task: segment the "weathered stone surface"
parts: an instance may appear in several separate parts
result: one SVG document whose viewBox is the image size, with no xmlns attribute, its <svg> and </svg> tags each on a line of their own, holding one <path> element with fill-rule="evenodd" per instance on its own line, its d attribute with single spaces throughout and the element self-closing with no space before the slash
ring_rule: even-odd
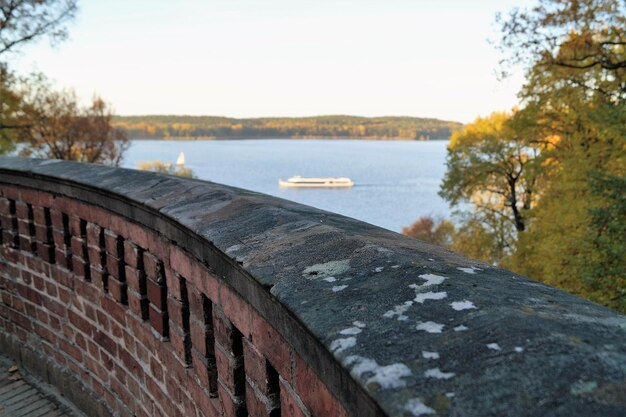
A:
<svg viewBox="0 0 626 417">
<path fill-rule="evenodd" d="M 93 203 L 157 230 L 209 265 L 288 338 L 323 380 L 354 415 L 422 416 L 427 415 L 474 416 L 478 415 L 623 416 L 626 412 L 626 316 L 502 269 L 466 259 L 458 254 L 346 217 L 253 192 L 202 181 L 129 170 L 57 161 L 0 158 L 0 182 L 30 186 Z M 260 295 L 254 284 L 259 283 L 266 291 Z"/>
</svg>

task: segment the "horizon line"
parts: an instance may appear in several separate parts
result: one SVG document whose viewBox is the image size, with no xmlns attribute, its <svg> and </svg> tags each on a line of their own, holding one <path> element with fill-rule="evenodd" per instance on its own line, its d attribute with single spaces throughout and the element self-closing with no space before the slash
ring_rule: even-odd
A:
<svg viewBox="0 0 626 417">
<path fill-rule="evenodd" d="M 162 116 L 185 117 L 210 117 L 230 119 L 301 119 L 310 118 L 333 117 L 351 117 L 368 119 L 387 118 L 401 118 L 424 119 L 429 119 L 447 122 L 466 124 L 457 120 L 444 119 L 435 117 L 412 116 L 406 115 L 393 115 L 371 116 L 363 116 L 351 114 L 345 114 L 341 113 L 333 114 L 321 114 L 305 116 L 262 116 L 242 117 L 206 114 L 185 114 L 163 113 L 157 114 L 115 114 L 114 117 L 141 117 Z"/>
</svg>

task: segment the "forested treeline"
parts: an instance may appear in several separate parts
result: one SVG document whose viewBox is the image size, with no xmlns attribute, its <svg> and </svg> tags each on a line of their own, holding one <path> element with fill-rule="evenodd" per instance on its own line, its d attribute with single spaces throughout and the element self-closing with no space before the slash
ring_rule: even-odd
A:
<svg viewBox="0 0 626 417">
<path fill-rule="evenodd" d="M 130 138 L 167 138 L 255 139 L 264 138 L 359 138 L 382 139 L 408 139 L 425 140 L 448 139 L 453 132 L 462 129 L 462 123 L 426 118 L 402 117 L 376 117 L 372 118 L 342 115 L 293 118 L 250 118 L 242 119 L 207 116 L 190 116 L 154 115 L 152 116 L 122 116 L 115 118 L 114 125 L 126 130 Z"/>
</svg>

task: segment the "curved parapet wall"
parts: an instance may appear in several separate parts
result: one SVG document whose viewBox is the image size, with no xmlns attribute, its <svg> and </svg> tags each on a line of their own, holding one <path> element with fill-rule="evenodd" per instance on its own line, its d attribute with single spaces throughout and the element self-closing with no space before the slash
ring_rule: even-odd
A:
<svg viewBox="0 0 626 417">
<path fill-rule="evenodd" d="M 211 183 L 142 172 L 69 162 L 0 158 L 0 213 L 2 236 L 0 275 L 0 340 L 2 349 L 53 384 L 90 415 L 155 416 L 476 416 L 480 415 L 621 416 L 626 413 L 626 316 L 501 269 L 471 261 L 456 254 L 352 219 L 261 194 Z"/>
</svg>

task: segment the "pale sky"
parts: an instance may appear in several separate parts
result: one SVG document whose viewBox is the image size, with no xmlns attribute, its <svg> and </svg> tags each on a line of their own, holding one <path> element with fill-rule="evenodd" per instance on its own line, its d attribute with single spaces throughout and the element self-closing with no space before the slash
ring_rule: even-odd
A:
<svg viewBox="0 0 626 417">
<path fill-rule="evenodd" d="M 100 94 L 121 115 L 164 114 L 217 115 L 234 117 L 299 116 L 342 114 L 369 116 L 398 115 L 429 117 L 467 122 L 497 110 L 509 110 L 517 103 L 516 94 L 522 83 L 521 73 L 503 82 L 497 79 L 499 53 L 487 40 L 498 38 L 494 13 L 525 5 L 529 0 L 206 0 L 82 0 L 76 20 L 69 25 L 70 39 L 53 48 L 46 40 L 27 47 L 18 55 L 11 57 L 12 67 L 22 72 L 37 70 L 44 72 L 61 87 L 73 88 L 84 101 Z"/>
</svg>

